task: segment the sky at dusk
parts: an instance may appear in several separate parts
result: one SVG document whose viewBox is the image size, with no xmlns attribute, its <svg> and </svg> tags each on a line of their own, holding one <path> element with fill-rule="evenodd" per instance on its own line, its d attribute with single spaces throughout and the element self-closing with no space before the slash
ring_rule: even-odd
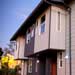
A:
<svg viewBox="0 0 75 75">
<path fill-rule="evenodd" d="M 40 1 L 41 0 L 0 0 L 0 47 L 6 47 L 9 42 L 10 39 L 16 31 L 21 25 L 32 11 L 37 5 Z"/>
</svg>

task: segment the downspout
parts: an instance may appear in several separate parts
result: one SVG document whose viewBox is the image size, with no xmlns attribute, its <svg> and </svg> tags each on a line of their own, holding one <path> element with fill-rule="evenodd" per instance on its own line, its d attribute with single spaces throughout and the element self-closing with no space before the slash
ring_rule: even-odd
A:
<svg viewBox="0 0 75 75">
<path fill-rule="evenodd" d="M 72 68 L 71 70 L 72 66 L 71 61 L 72 61 L 71 54 L 71 8 L 69 6 L 68 10 L 69 14 L 69 66 L 70 70 L 69 68 L 70 75 L 72 75 Z"/>
<path fill-rule="evenodd" d="M 51 25 L 51 4 L 50 7 L 49 14 L 50 12 L 49 17 L 49 36 L 48 45 L 49 50 L 50 48 L 50 37 Z"/>
</svg>

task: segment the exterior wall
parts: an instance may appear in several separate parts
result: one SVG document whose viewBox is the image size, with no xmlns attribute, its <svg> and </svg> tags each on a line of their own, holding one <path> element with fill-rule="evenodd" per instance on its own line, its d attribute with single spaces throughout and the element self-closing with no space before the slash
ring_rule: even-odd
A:
<svg viewBox="0 0 75 75">
<path fill-rule="evenodd" d="M 66 41 L 65 39 L 66 51 L 65 56 L 68 56 L 69 54 L 69 50 L 68 52 L 69 48 L 69 14 L 67 12 L 66 23 L 66 38 L 65 36 Z M 69 58 L 68 58 L 64 61 L 66 61 L 66 67 L 65 65 L 66 71 L 66 75 L 69 75 Z"/>
<path fill-rule="evenodd" d="M 72 10 L 71 17 L 72 20 L 71 21 L 72 26 L 71 24 L 71 45 L 72 57 L 72 64 L 71 62 L 72 66 L 72 75 L 75 75 L 75 59 L 74 61 L 75 57 L 75 1 L 74 1 L 71 6 Z"/>
<path fill-rule="evenodd" d="M 52 6 L 51 11 L 51 26 L 50 30 L 51 28 L 50 33 L 50 48 L 53 49 L 65 49 L 65 17 L 66 13 L 65 15 L 65 10 L 57 7 Z M 60 12 L 60 31 L 58 31 L 57 27 L 58 29 L 58 12 Z"/>
<path fill-rule="evenodd" d="M 49 8 L 40 16 L 39 17 L 37 20 L 38 22 L 38 26 L 36 27 L 35 34 L 35 40 L 34 53 L 47 49 L 48 49 L 48 41 L 49 37 L 48 39 L 49 35 L 49 20 L 50 12 L 50 8 Z M 44 33 L 39 35 L 40 22 L 40 20 L 43 15 L 45 15 L 46 19 L 45 20 L 45 32 Z"/>
<path fill-rule="evenodd" d="M 57 56 L 57 75 L 65 75 L 66 70 L 65 69 L 65 52 L 62 52 L 62 66 L 61 68 L 59 64 L 60 60 L 60 53 L 58 51 Z"/>
<path fill-rule="evenodd" d="M 71 62 L 72 68 L 71 66 L 72 74 L 73 75 L 75 75 L 75 59 L 74 61 L 75 57 L 75 0 L 73 0 L 73 2 L 69 5 L 71 8 L 71 56 L 72 54 L 71 58 L 72 58 Z M 67 26 L 67 32 L 66 39 L 67 37 L 66 42 L 67 46 L 66 49 L 66 53 L 70 52 L 69 51 L 69 31 L 68 33 L 69 29 L 69 23 Z M 69 69 L 67 71 L 67 66 L 69 68 L 69 57 L 66 62 L 66 75 L 69 75 L 70 71 L 69 73 Z"/>
<path fill-rule="evenodd" d="M 16 45 L 15 55 L 15 59 L 22 58 L 24 58 L 24 53 L 25 45 L 25 41 L 24 37 L 18 37 L 16 41 L 17 45 L 16 43 L 17 47 Z"/>
</svg>

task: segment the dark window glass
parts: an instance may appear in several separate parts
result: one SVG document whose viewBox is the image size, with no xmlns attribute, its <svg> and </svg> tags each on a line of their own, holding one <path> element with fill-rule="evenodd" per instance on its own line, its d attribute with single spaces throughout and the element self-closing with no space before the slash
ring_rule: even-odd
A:
<svg viewBox="0 0 75 75">
<path fill-rule="evenodd" d="M 60 54 L 60 67 L 62 67 L 62 51 Z"/>
<path fill-rule="evenodd" d="M 58 31 L 60 31 L 60 12 L 58 12 Z"/>
<path fill-rule="evenodd" d="M 41 23 L 45 22 L 45 14 L 41 19 Z"/>
</svg>

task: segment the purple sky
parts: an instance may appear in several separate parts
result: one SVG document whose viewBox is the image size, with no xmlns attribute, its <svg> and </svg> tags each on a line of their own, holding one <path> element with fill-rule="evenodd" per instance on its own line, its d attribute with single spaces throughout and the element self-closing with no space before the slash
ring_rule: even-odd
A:
<svg viewBox="0 0 75 75">
<path fill-rule="evenodd" d="M 0 46 L 2 47 L 6 47 L 10 39 L 16 31 L 21 25 L 25 20 L 31 12 L 36 6 L 40 1 L 41 0 L 0 0 Z"/>
</svg>

